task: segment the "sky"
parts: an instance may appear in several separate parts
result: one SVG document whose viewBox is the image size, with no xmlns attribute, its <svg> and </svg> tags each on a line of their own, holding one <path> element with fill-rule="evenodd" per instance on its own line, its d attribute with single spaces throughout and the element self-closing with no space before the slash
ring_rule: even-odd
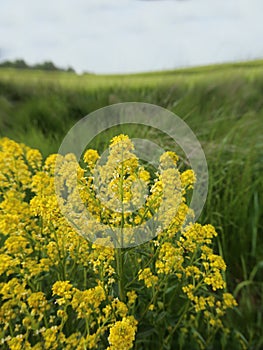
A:
<svg viewBox="0 0 263 350">
<path fill-rule="evenodd" d="M 49 60 L 62 67 L 72 66 L 77 72 L 110 73 L 128 73 L 150 71 L 233 61 L 250 60 L 256 58 L 263 58 L 263 0 L 257 0 L 118 0 L 7 0 L 0 0 L 0 60 L 23 58 L 30 64 L 38 63 Z"/>
</svg>

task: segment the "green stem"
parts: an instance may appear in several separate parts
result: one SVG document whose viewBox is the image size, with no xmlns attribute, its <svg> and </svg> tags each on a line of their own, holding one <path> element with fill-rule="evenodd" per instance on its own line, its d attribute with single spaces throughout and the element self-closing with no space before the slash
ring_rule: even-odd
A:
<svg viewBox="0 0 263 350">
<path fill-rule="evenodd" d="M 83 275 L 84 285 L 84 289 L 88 288 L 87 287 L 87 272 L 85 267 L 84 266 Z"/>
<path fill-rule="evenodd" d="M 122 249 L 123 245 L 123 230 L 125 222 L 124 217 L 124 206 L 123 202 L 124 198 L 123 191 L 123 179 L 124 175 L 123 158 L 123 151 L 121 155 L 122 156 L 121 163 L 120 185 L 119 190 L 120 190 L 121 200 L 122 210 L 121 215 L 122 213 L 121 222 L 121 228 L 120 247 L 115 249 L 116 253 L 116 260 L 118 279 L 118 287 L 119 299 L 122 301 L 126 300 L 125 299 L 125 295 L 123 283 L 123 253 Z"/>
<path fill-rule="evenodd" d="M 125 295 L 123 283 L 123 253 L 121 248 L 116 248 L 116 262 L 117 266 L 118 282 L 118 287 L 119 299 L 122 301 L 126 300 L 125 299 Z"/>
</svg>

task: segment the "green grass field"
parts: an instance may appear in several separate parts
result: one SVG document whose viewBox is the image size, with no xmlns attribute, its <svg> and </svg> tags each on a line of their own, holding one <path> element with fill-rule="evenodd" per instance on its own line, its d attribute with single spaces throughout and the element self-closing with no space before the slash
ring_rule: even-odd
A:
<svg viewBox="0 0 263 350">
<path fill-rule="evenodd" d="M 263 179 L 262 175 L 263 167 L 263 60 L 253 62 L 221 65 L 152 73 L 125 75 L 77 75 L 73 73 L 55 72 L 28 71 L 9 69 L 0 69 L 0 136 L 6 136 L 41 150 L 44 155 L 57 152 L 60 143 L 71 126 L 90 112 L 110 104 L 135 101 L 155 104 L 166 108 L 175 113 L 188 123 L 200 141 L 206 154 L 209 170 L 209 191 L 207 201 L 200 222 L 213 224 L 219 233 L 216 249 L 223 255 L 228 266 L 227 277 L 229 288 L 234 294 L 239 303 L 238 309 L 230 315 L 228 322 L 233 325 L 250 349 L 263 349 L 262 323 L 263 319 L 263 239 L 263 205 L 262 201 Z M 129 132 L 131 137 L 138 134 L 138 129 L 124 128 L 122 132 Z M 98 148 L 103 147 L 103 137 L 95 141 Z"/>
</svg>

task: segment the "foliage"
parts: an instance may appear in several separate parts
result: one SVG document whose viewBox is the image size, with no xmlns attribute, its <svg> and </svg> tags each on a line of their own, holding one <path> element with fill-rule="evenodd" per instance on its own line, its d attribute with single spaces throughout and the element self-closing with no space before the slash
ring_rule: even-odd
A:
<svg viewBox="0 0 263 350">
<path fill-rule="evenodd" d="M 0 67 L 6 68 L 25 69 L 32 69 L 48 71 L 61 71 L 74 72 L 74 69 L 70 67 L 69 67 L 66 69 L 58 68 L 54 63 L 50 61 L 46 61 L 42 63 L 39 63 L 34 65 L 30 65 L 26 63 L 23 59 L 18 59 L 14 61 L 4 61 L 0 63 Z"/>
</svg>

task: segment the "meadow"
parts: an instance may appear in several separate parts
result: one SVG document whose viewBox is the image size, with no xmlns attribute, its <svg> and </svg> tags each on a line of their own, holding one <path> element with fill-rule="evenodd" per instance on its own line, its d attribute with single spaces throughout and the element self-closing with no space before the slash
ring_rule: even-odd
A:
<svg viewBox="0 0 263 350">
<path fill-rule="evenodd" d="M 28 146 L 39 149 L 45 157 L 52 153 L 56 153 L 63 138 L 69 129 L 79 120 L 96 109 L 115 103 L 136 101 L 154 104 L 164 107 L 181 117 L 192 129 L 202 144 L 207 160 L 209 171 L 209 190 L 206 204 L 199 221 L 203 224 L 211 223 L 219 234 L 216 238 L 214 248 L 224 259 L 227 265 L 226 276 L 228 287 L 238 302 L 238 307 L 228 315 L 227 323 L 234 328 L 246 347 L 250 349 L 261 349 L 263 345 L 262 323 L 263 319 L 263 242 L 262 238 L 263 224 L 263 207 L 262 202 L 263 180 L 262 174 L 263 166 L 263 61 L 250 62 L 184 69 L 169 71 L 127 75 L 100 75 L 88 74 L 78 75 L 68 72 L 48 72 L 8 69 L 0 68 L 0 137 L 6 136 L 18 142 L 22 142 Z M 136 137 L 151 135 L 149 131 L 123 127 L 120 131 Z M 102 150 L 105 145 L 105 136 L 94 139 L 93 147 Z M 108 132 L 109 137 L 116 135 L 116 129 Z"/>
</svg>

